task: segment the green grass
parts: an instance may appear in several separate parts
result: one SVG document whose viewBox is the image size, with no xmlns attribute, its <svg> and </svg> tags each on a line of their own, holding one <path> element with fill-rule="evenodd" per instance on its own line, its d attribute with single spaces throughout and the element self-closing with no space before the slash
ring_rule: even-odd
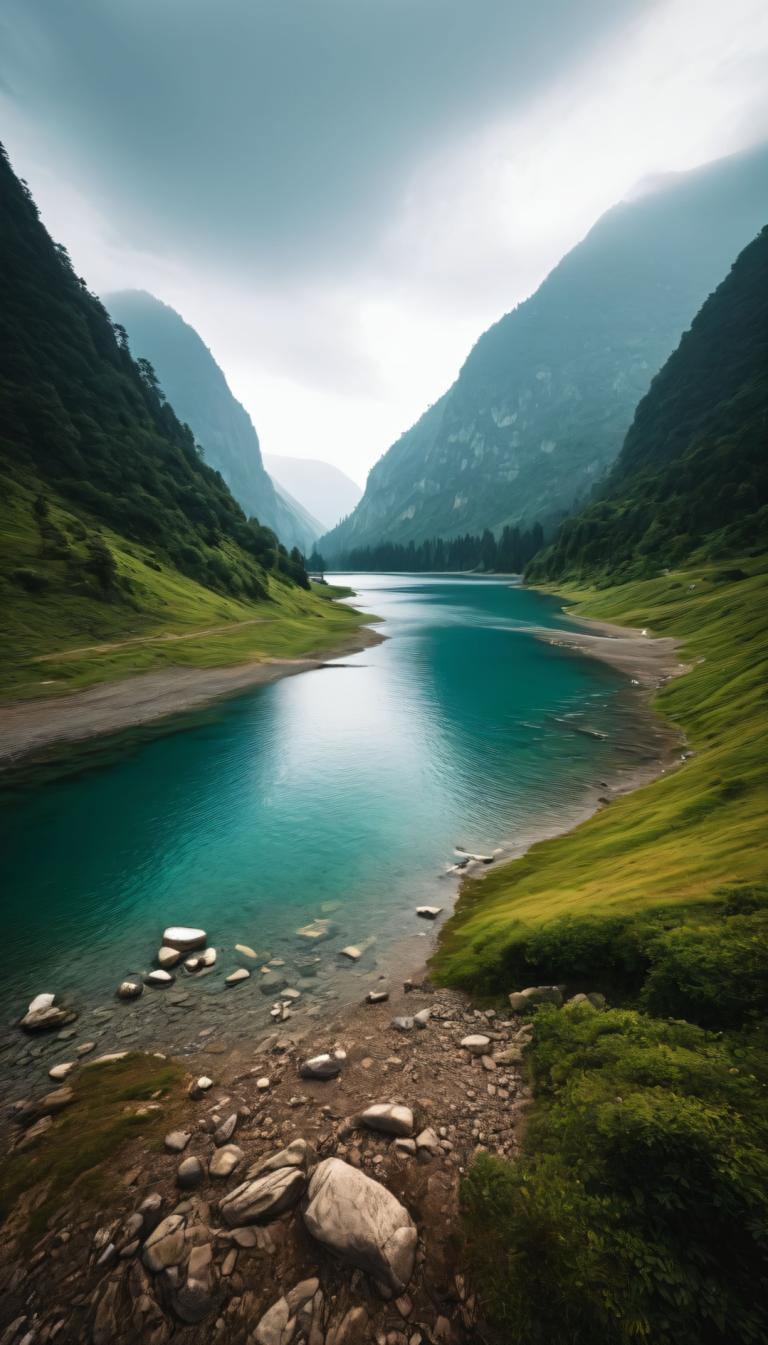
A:
<svg viewBox="0 0 768 1345">
<path fill-rule="evenodd" d="M 768 567 L 765 562 L 743 561 L 744 579 L 726 579 L 716 565 L 706 565 L 601 591 L 565 589 L 577 614 L 649 629 L 652 634 L 678 637 L 682 642 L 681 657 L 692 665 L 688 673 L 664 686 L 654 705 L 682 728 L 695 755 L 673 773 L 615 802 L 567 835 L 536 845 L 523 858 L 464 884 L 455 915 L 444 927 L 441 943 L 432 965 L 436 980 L 494 994 L 518 988 L 509 978 L 520 948 L 536 929 L 559 917 L 625 915 L 676 906 L 683 913 L 709 900 L 723 882 L 759 882 L 768 872 L 764 835 L 768 801 Z"/>
<path fill-rule="evenodd" d="M 33 1241 L 43 1233 L 49 1220 L 65 1199 L 75 1194 L 78 1202 L 97 1199 L 110 1183 L 109 1163 L 129 1140 L 139 1138 L 145 1147 L 159 1142 L 181 1102 L 184 1070 L 175 1061 L 132 1052 L 122 1060 L 83 1067 L 72 1084 L 75 1099 L 53 1119 L 53 1126 L 34 1149 L 15 1155 L 0 1178 L 0 1217 L 7 1217 L 21 1197 L 44 1185 L 44 1199 L 34 1208 L 23 1231 L 25 1240 Z M 135 1114 L 141 1104 L 157 1097 L 162 1107 L 142 1117 Z"/>
<path fill-rule="evenodd" d="M 269 575 L 269 601 L 242 601 L 201 586 L 139 544 L 132 544 L 105 528 L 99 529 L 117 561 L 120 588 L 110 601 L 69 582 L 66 560 L 43 547 L 32 505 L 39 483 L 9 479 L 0 506 L 0 696 L 10 698 L 58 695 L 114 679 L 171 666 L 212 667 L 275 657 L 296 657 L 333 650 L 350 638 L 369 617 L 332 601 L 339 593 L 328 585 L 313 585 L 309 592 Z M 75 513 L 46 489 L 51 523 L 62 533 L 75 557 L 85 552 L 82 512 Z M 41 587 L 32 593 L 12 573 L 33 571 Z M 133 642 L 115 650 L 91 650 L 86 647 L 128 640 Z"/>
</svg>

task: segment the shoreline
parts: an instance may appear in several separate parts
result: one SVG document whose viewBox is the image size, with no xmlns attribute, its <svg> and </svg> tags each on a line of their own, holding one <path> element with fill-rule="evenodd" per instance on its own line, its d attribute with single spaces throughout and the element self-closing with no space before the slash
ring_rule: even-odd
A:
<svg viewBox="0 0 768 1345">
<path fill-rule="evenodd" d="M 0 772 L 12 770 L 19 763 L 51 749 L 106 736 L 190 711 L 282 678 L 331 666 L 341 657 L 360 652 L 383 641 L 386 637 L 371 627 L 362 626 L 331 650 L 294 659 L 270 658 L 249 663 L 207 668 L 174 668 L 119 679 L 61 697 L 0 703 Z"/>
</svg>

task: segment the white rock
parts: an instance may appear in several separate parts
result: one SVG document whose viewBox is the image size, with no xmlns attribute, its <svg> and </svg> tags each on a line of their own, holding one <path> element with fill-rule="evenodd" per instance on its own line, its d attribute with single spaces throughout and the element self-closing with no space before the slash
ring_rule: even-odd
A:
<svg viewBox="0 0 768 1345">
<path fill-rule="evenodd" d="M 180 1153 L 185 1149 L 191 1137 L 191 1133 L 185 1131 L 177 1130 L 168 1133 L 165 1137 L 164 1142 L 165 1147 L 169 1152 Z"/>
<path fill-rule="evenodd" d="M 175 979 L 173 975 L 165 970 L 160 969 L 151 971 L 145 979 L 147 984 L 157 987 L 166 987 L 174 982 Z"/>
<path fill-rule="evenodd" d="M 413 1135 L 414 1119 L 412 1110 L 407 1106 L 390 1103 L 381 1103 L 369 1106 L 361 1115 L 361 1122 L 369 1128 L 383 1133 L 401 1137 L 407 1137 Z"/>
<path fill-rule="evenodd" d="M 439 1146 L 439 1140 L 437 1134 L 431 1127 L 426 1128 L 416 1136 L 416 1147 L 420 1150 L 426 1150 L 430 1152 L 436 1152 Z"/>
<path fill-rule="evenodd" d="M 416 908 L 416 915 L 424 919 L 434 920 L 441 914 L 444 908 L 437 906 L 420 906 Z"/>
<path fill-rule="evenodd" d="M 127 1051 L 110 1053 L 105 1054 L 86 1062 L 86 1067 L 90 1068 L 94 1066 L 114 1063 L 124 1059 L 128 1055 Z"/>
<path fill-rule="evenodd" d="M 364 1270 L 396 1296 L 403 1293 L 412 1275 L 417 1241 L 417 1231 L 407 1211 L 385 1187 L 338 1158 L 329 1158 L 317 1165 L 309 1184 L 309 1203 L 304 1215 L 305 1224 L 311 1235 L 350 1264 Z"/>
<path fill-rule="evenodd" d="M 388 1001 L 389 997 L 389 991 L 370 991 L 366 997 L 366 1002 L 370 1004 L 376 1004 Z"/>
<path fill-rule="evenodd" d="M 156 961 L 161 968 L 167 969 L 176 965 L 179 961 L 181 957 L 180 950 L 164 946 L 158 950 Z"/>
<path fill-rule="evenodd" d="M 428 1026 L 431 1016 L 431 1010 L 428 1008 L 424 1008 L 413 1015 L 415 1025 L 419 1028 L 425 1028 Z"/>
<path fill-rule="evenodd" d="M 50 1078 L 56 1080 L 64 1080 L 71 1072 L 75 1066 L 75 1062 L 64 1062 L 51 1067 L 48 1072 Z"/>
<path fill-rule="evenodd" d="M 215 1150 L 210 1160 L 209 1171 L 212 1176 L 223 1178 L 230 1176 L 240 1164 L 245 1156 L 243 1150 L 234 1144 L 226 1144 Z"/>
<path fill-rule="evenodd" d="M 468 1051 L 474 1056 L 480 1056 L 488 1054 L 490 1046 L 490 1040 L 487 1036 L 480 1034 L 474 1034 L 466 1037 L 460 1043 L 462 1048 Z"/>
<path fill-rule="evenodd" d="M 250 1165 L 246 1175 L 250 1181 L 268 1172 L 273 1172 L 286 1167 L 295 1167 L 307 1172 L 316 1159 L 315 1152 L 305 1139 L 299 1137 L 281 1150 L 256 1161 Z"/>
<path fill-rule="evenodd" d="M 360 948 L 350 945 L 341 950 L 341 955 L 353 961 L 359 960 L 362 955 Z"/>
<path fill-rule="evenodd" d="M 297 1001 L 301 996 L 301 992 L 292 988 L 287 988 L 281 992 L 283 999 L 290 1001 Z"/>
<path fill-rule="evenodd" d="M 207 947 L 200 955 L 201 964 L 205 967 L 210 967 L 215 965 L 217 957 L 216 949 L 212 947 Z"/>
<path fill-rule="evenodd" d="M 266 1076 L 261 1076 L 256 1081 L 256 1086 L 258 1090 L 265 1091 L 269 1089 L 270 1085 L 270 1079 Z"/>
<path fill-rule="evenodd" d="M 239 943 L 234 946 L 236 951 L 249 958 L 255 960 L 257 957 L 257 953 L 249 946 Z"/>
<path fill-rule="evenodd" d="M 163 936 L 163 945 L 185 952 L 204 947 L 207 941 L 207 935 L 204 930 L 191 927 L 173 926 L 165 929 Z"/>
<path fill-rule="evenodd" d="M 226 976 L 225 983 L 230 986 L 236 985 L 250 978 L 250 970 L 243 968 L 239 968 Z"/>
<path fill-rule="evenodd" d="M 28 1007 L 28 1013 L 37 1013 L 52 1007 L 55 999 L 55 994 L 41 993 L 36 996 L 30 1003 Z"/>
</svg>

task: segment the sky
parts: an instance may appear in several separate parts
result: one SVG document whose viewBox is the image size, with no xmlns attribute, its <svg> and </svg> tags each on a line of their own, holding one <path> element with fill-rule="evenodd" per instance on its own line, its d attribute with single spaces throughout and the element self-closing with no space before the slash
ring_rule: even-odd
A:
<svg viewBox="0 0 768 1345">
<path fill-rule="evenodd" d="M 0 112 L 3 138 L 17 172 L 29 182 L 47 226 L 94 291 L 147 288 L 196 327 L 254 420 L 264 452 L 332 461 L 360 484 L 377 458 L 451 384 L 480 332 L 526 297 L 604 211 L 650 175 L 690 168 L 768 137 L 768 5 L 759 0 L 436 0 L 106 0 L 0 0 Z"/>
</svg>

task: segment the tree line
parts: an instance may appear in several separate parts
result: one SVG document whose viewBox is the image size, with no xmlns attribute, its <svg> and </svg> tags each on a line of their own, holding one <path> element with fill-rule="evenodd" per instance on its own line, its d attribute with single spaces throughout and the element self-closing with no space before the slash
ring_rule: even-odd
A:
<svg viewBox="0 0 768 1345">
<path fill-rule="evenodd" d="M 467 534 L 453 538 L 432 538 L 419 543 L 400 543 L 384 542 L 374 546 L 351 548 L 330 558 L 330 564 L 316 549 L 308 558 L 307 567 L 311 573 L 321 573 L 328 568 L 357 571 L 394 572 L 433 572 L 466 571 L 521 573 L 544 544 L 544 532 L 540 523 L 535 523 L 528 531 L 506 525 L 498 538 L 488 529 L 480 535 Z"/>
</svg>

